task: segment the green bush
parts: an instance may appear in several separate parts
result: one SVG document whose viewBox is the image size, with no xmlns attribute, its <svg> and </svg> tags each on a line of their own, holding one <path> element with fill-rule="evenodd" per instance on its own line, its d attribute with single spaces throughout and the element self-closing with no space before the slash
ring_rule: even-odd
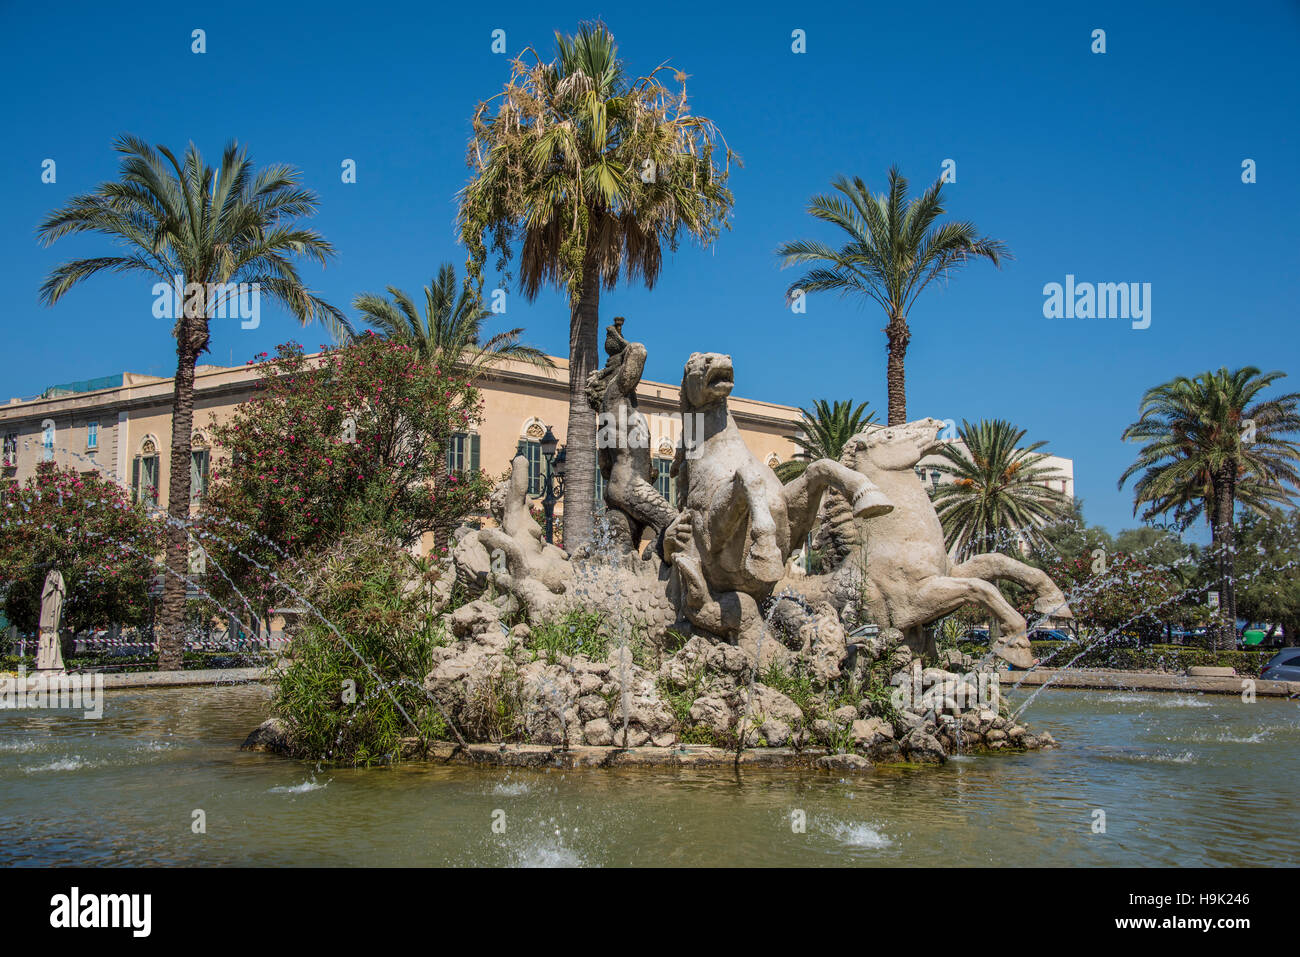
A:
<svg viewBox="0 0 1300 957">
<path fill-rule="evenodd" d="M 432 649 L 448 641 L 432 613 L 427 589 L 412 586 L 420 580 L 422 570 L 406 551 L 374 539 L 337 546 L 315 569 L 306 595 L 321 615 L 308 617 L 291 644 L 290 657 L 278 674 L 272 709 L 286 723 L 295 756 L 333 763 L 362 766 L 396 761 L 401 758 L 402 739 L 414 736 L 425 741 L 448 738 L 452 731 L 421 685 L 431 666 Z"/>
<path fill-rule="evenodd" d="M 1275 654 L 1275 650 L 1243 651 L 1215 651 L 1178 645 L 1156 644 L 1139 647 L 1101 645 L 1088 649 L 1086 641 L 1068 642 L 1031 642 L 1033 653 L 1041 659 L 1051 658 L 1046 665 L 1060 667 L 1081 655 L 1071 666 L 1078 668 L 1111 668 L 1123 670 L 1147 670 L 1184 671 L 1188 668 L 1210 666 L 1235 668 L 1238 674 L 1245 676 L 1257 676 L 1265 663 Z"/>
</svg>

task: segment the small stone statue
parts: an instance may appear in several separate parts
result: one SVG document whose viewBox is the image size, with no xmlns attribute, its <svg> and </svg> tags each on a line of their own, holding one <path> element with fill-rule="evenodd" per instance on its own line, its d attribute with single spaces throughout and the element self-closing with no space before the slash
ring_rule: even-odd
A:
<svg viewBox="0 0 1300 957">
<path fill-rule="evenodd" d="M 607 330 L 604 346 L 607 356 L 611 359 L 621 353 L 627 348 L 628 344 L 621 331 L 625 320 L 624 316 L 614 317 L 613 324 Z"/>
<path fill-rule="evenodd" d="M 591 374 L 586 383 L 587 402 L 599 415 L 597 435 L 598 466 L 605 481 L 606 516 L 614 538 L 624 552 L 637 553 L 646 531 L 656 538 L 677 516 L 676 510 L 653 485 L 654 469 L 651 453 L 649 424 L 638 408 L 636 392 L 647 358 L 647 351 L 642 343 L 628 342 L 621 333 L 624 317 L 617 317 L 607 332 L 605 347 L 610 356 L 604 368 Z"/>
<path fill-rule="evenodd" d="M 57 670 L 61 671 L 65 669 L 60 640 L 60 626 L 63 602 L 66 592 L 64 580 L 59 570 L 53 569 L 47 573 L 42 592 L 39 626 L 39 640 L 36 666 L 37 670 Z"/>
</svg>

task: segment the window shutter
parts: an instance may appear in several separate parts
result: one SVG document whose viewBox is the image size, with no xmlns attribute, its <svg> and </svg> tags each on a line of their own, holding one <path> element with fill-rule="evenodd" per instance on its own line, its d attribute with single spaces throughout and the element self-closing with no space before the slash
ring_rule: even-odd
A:
<svg viewBox="0 0 1300 957">
<path fill-rule="evenodd" d="M 132 493 L 133 501 L 138 503 L 140 500 L 140 477 L 141 459 L 139 455 L 133 458 L 132 477 Z"/>
<path fill-rule="evenodd" d="M 468 436 L 469 442 L 469 469 L 470 473 L 475 473 L 479 471 L 480 467 L 480 437 L 476 432 Z"/>
</svg>

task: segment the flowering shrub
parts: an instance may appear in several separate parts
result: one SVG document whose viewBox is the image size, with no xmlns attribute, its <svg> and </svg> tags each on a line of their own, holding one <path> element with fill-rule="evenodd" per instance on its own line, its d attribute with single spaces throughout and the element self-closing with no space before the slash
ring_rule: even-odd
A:
<svg viewBox="0 0 1300 957">
<path fill-rule="evenodd" d="M 369 334 L 345 346 L 325 349 L 320 357 L 308 358 L 296 342 L 279 346 L 275 357 L 257 363 L 262 379 L 256 396 L 238 408 L 229 422 L 212 429 L 218 453 L 203 511 L 206 530 L 219 541 L 208 544 L 209 552 L 245 594 L 265 607 L 289 597 L 275 585 L 273 574 L 283 577 L 291 559 L 363 531 L 378 530 L 403 547 L 417 543 L 424 533 L 454 528 L 465 514 L 484 508 L 490 485 L 480 474 L 447 476 L 447 448 L 454 433 L 464 430 L 482 407 L 479 393 L 461 372 L 428 365 L 408 346 Z"/>
<path fill-rule="evenodd" d="M 62 624 L 69 629 L 141 624 L 147 617 L 149 581 L 156 570 L 153 559 L 162 557 L 164 521 L 150 516 L 142 505 L 133 504 L 126 490 L 95 472 L 82 473 L 43 462 L 25 483 L 6 492 L 0 512 L 0 586 L 7 618 L 24 631 L 36 631 L 44 579 L 52 567 L 63 574 L 66 590 Z"/>
<path fill-rule="evenodd" d="M 1188 617 L 1188 595 L 1179 580 L 1167 571 L 1147 565 L 1124 553 L 1114 553 L 1106 559 L 1104 570 L 1093 571 L 1093 558 L 1060 558 L 1044 567 L 1047 573 L 1066 595 L 1079 626 L 1097 631 L 1113 631 L 1147 642 L 1157 640 L 1165 633 L 1165 622 L 1181 622 Z M 1018 610 L 1033 619 L 1032 596 L 1027 596 Z"/>
</svg>

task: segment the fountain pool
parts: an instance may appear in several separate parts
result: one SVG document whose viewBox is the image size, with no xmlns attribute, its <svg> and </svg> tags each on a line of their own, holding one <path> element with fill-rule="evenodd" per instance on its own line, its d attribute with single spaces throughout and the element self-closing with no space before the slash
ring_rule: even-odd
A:
<svg viewBox="0 0 1300 957">
<path fill-rule="evenodd" d="M 321 769 L 270 755 L 238 752 L 243 737 L 266 716 L 269 688 L 250 686 L 110 691 L 101 721 L 71 712 L 0 712 L 0 865 L 975 865 L 1292 865 L 1300 858 L 1300 839 L 1292 825 L 1300 776 L 1300 710 L 1294 702 L 1148 693 L 1053 691 L 1040 695 L 1027 716 L 1037 730 L 1050 730 L 1063 747 L 1045 752 L 958 757 L 944 766 L 886 769 L 851 778 L 822 773 L 649 770 L 526 771 L 418 764 L 371 770 Z M 192 833 L 195 809 L 205 812 L 206 834 Z M 1105 811 L 1106 833 L 1092 833 L 1096 809 Z"/>
</svg>

